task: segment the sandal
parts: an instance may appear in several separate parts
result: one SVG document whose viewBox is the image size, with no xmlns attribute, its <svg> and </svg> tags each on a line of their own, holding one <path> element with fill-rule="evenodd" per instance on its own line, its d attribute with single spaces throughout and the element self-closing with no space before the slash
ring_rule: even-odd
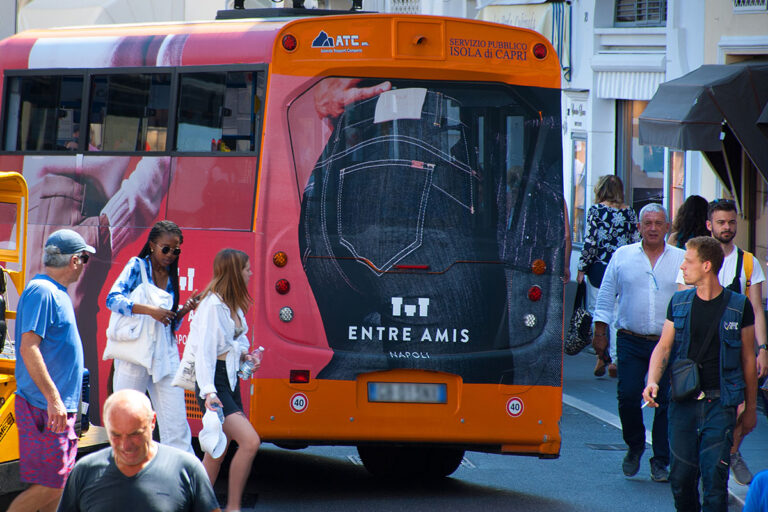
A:
<svg viewBox="0 0 768 512">
<path fill-rule="evenodd" d="M 598 357 L 596 365 L 593 372 L 595 376 L 600 377 L 605 375 L 606 371 L 606 363 L 602 358 Z"/>
</svg>

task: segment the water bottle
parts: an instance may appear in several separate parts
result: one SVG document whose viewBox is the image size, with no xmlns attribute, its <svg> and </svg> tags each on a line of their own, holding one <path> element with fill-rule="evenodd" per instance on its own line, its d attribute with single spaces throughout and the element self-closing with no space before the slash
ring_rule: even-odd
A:
<svg viewBox="0 0 768 512">
<path fill-rule="evenodd" d="M 255 369 L 255 363 L 252 361 L 247 359 L 242 362 L 237 374 L 240 379 L 245 380 L 250 379 Z M 262 359 L 263 353 L 265 349 L 261 345 L 256 349 L 251 354 L 256 363 L 260 363 Z"/>
<path fill-rule="evenodd" d="M 223 424 L 225 419 L 223 411 L 223 407 L 220 405 L 215 405 L 214 408 L 215 412 L 216 412 L 221 423 Z"/>
</svg>

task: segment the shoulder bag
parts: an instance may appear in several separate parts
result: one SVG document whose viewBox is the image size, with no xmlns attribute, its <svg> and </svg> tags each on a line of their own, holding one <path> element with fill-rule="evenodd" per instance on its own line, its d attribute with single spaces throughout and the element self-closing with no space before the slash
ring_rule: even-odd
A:
<svg viewBox="0 0 768 512">
<path fill-rule="evenodd" d="M 186 390 L 193 391 L 195 390 L 196 379 L 194 346 L 193 348 L 188 337 L 180 364 L 172 381 L 172 386 L 180 387 Z"/>
<path fill-rule="evenodd" d="M 694 359 L 684 358 L 678 358 L 672 365 L 671 370 L 671 377 L 670 396 L 672 400 L 677 402 L 684 401 L 697 397 L 701 393 L 700 384 L 700 376 L 699 371 L 701 359 L 704 355 L 711 344 L 717 332 L 723 314 L 730 299 L 731 291 L 725 288 L 721 306 L 708 332 L 705 340 Z"/>
<path fill-rule="evenodd" d="M 139 365 L 151 369 L 156 340 L 163 338 L 164 325 L 148 315 L 140 314 L 129 316 L 112 311 L 107 331 L 107 342 L 103 355 L 103 359 L 117 359 Z M 149 282 L 147 276 L 144 262 L 140 260 L 138 262 L 141 273 L 141 282 L 131 293 L 129 297 L 135 303 L 151 305 L 167 309 L 172 308 L 173 300 L 171 294 Z"/>
<path fill-rule="evenodd" d="M 564 350 L 567 355 L 576 355 L 585 347 L 592 342 L 592 324 L 593 318 L 586 308 L 586 284 L 583 280 L 577 287 L 573 311 L 570 322 L 569 329 L 564 341 Z"/>
</svg>

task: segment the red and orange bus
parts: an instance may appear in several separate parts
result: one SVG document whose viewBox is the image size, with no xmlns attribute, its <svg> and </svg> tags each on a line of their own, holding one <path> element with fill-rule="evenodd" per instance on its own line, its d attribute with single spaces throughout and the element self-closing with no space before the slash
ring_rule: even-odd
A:
<svg viewBox="0 0 768 512">
<path fill-rule="evenodd" d="M 213 255 L 224 246 L 245 250 L 251 257 L 253 306 L 247 314 L 254 345 L 266 347 L 263 365 L 243 392 L 249 417 L 264 440 L 286 447 L 344 444 L 357 445 L 365 466 L 377 473 L 451 474 L 466 450 L 557 457 L 560 448 L 564 235 L 559 62 L 550 44 L 539 33 L 497 24 L 443 17 L 378 14 L 254 18 L 254 12 L 238 11 L 207 22 L 67 28 L 25 32 L 0 42 L 0 171 L 22 171 L 30 190 L 28 278 L 40 269 L 40 248 L 48 233 L 65 226 L 80 231 L 97 250 L 79 283 L 71 289 L 91 376 L 91 418 L 98 424 L 111 362 L 102 360 L 108 316 L 104 297 L 128 258 L 137 254 L 155 220 L 173 219 L 185 231 L 180 266 L 181 302 L 210 279 Z M 188 414 L 194 430 L 199 428 L 200 411 L 188 392 Z M 189 328 L 187 320 L 178 332 L 181 351 Z"/>
</svg>

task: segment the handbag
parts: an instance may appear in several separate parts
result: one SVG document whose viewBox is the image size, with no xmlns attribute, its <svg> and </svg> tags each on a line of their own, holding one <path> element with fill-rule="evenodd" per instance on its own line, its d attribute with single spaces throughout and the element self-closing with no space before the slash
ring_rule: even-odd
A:
<svg viewBox="0 0 768 512">
<path fill-rule="evenodd" d="M 699 367 L 700 369 L 700 361 L 712 342 L 725 309 L 730 298 L 730 290 L 724 288 L 724 293 L 721 306 L 708 332 L 705 340 L 694 359 L 686 358 L 676 360 L 671 367 L 671 372 L 670 397 L 673 401 L 682 402 L 696 397 L 701 393 Z"/>
<path fill-rule="evenodd" d="M 194 391 L 196 382 L 195 361 L 194 348 L 187 344 L 184 351 L 180 364 L 172 381 L 172 385 L 187 390 Z"/>
<path fill-rule="evenodd" d="M 576 355 L 585 347 L 592 342 L 592 324 L 593 320 L 592 315 L 586 310 L 586 284 L 583 280 L 578 286 L 574 303 L 574 307 L 570 322 L 569 329 L 564 341 L 564 350 L 567 355 Z"/>
<path fill-rule="evenodd" d="M 102 360 L 117 359 L 139 365 L 151 369 L 156 340 L 163 338 L 165 326 L 148 315 L 140 314 L 129 316 L 112 311 L 107 330 L 107 341 Z M 144 262 L 138 261 L 141 274 L 141 282 L 131 293 L 129 297 L 134 303 L 153 305 L 165 309 L 171 309 L 173 302 L 171 294 L 149 282 L 147 276 Z"/>
<path fill-rule="evenodd" d="M 590 264 L 586 270 L 586 275 L 589 280 L 590 284 L 595 288 L 600 288 L 605 272 L 607 268 L 607 264 L 606 264 L 601 261 L 595 261 Z"/>
</svg>

